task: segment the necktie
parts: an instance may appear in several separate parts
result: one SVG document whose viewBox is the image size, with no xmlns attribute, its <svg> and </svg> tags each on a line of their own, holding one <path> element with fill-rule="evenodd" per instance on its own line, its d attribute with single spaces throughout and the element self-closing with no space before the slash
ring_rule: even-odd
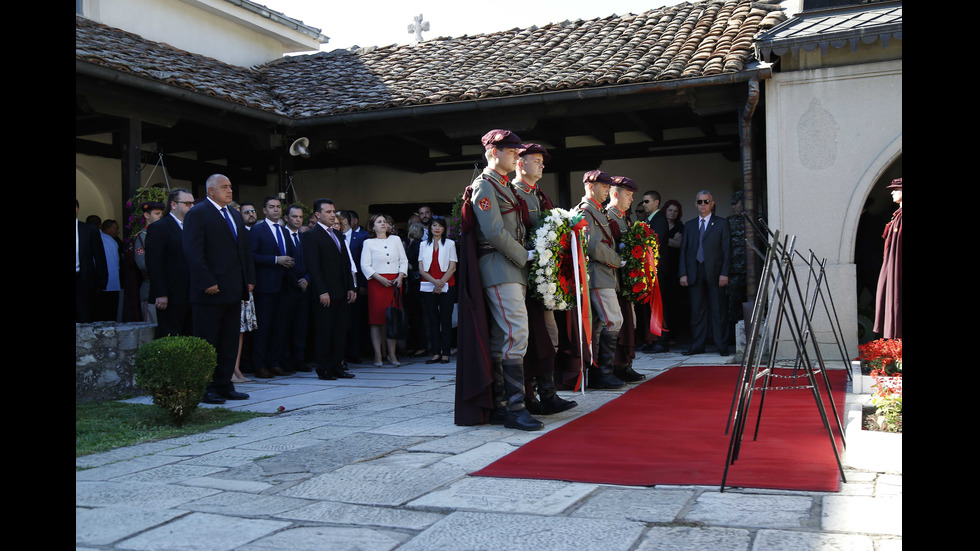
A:
<svg viewBox="0 0 980 551">
<path fill-rule="evenodd" d="M 338 248 L 339 251 L 341 248 L 338 238 L 332 230 L 327 230 L 328 235 L 332 238 L 335 244 Z"/>
<path fill-rule="evenodd" d="M 702 218 L 700 221 L 699 238 L 699 244 L 696 259 L 697 257 L 697 261 L 703 263 L 704 261 L 703 242 L 703 238 L 705 230 L 705 219 Z"/>
<path fill-rule="evenodd" d="M 233 236 L 237 240 L 237 233 L 235 225 L 228 211 L 227 207 L 223 207 L 221 210 L 229 226 Z"/>
<path fill-rule="evenodd" d="M 287 253 L 282 233 L 281 227 L 277 224 L 275 225 L 276 231 L 277 243 L 282 256 L 287 256 Z"/>
</svg>

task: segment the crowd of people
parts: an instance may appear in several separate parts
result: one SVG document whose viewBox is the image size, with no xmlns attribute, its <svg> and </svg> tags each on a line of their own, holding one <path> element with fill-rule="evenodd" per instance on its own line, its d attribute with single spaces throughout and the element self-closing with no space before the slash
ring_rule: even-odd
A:
<svg viewBox="0 0 980 551">
<path fill-rule="evenodd" d="M 399 367 L 407 356 L 428 363 L 449 363 L 458 343 L 457 424 L 498 423 L 527 431 L 544 427 L 533 415 L 549 415 L 577 406 L 556 392 L 569 386 L 563 355 L 581 363 L 581 346 L 567 329 L 567 316 L 549 310 L 527 293 L 528 267 L 535 254 L 527 238 L 542 213 L 556 206 L 537 185 L 551 156 L 542 145 L 523 142 L 509 130 L 493 130 L 483 137 L 488 168 L 465 190 L 462 235 L 451 235 L 447 220 L 421 204 L 399 236 L 391 215 L 373 213 L 363 229 L 356 210 L 338 209 L 330 199 L 317 199 L 308 218 L 300 204 L 284 205 L 278 196 L 268 196 L 260 203 L 234 203 L 231 180 L 217 173 L 206 181 L 206 197 L 196 200 L 188 189 L 172 189 L 165 203 L 141 204 L 143 228 L 128 248 L 118 237 L 118 224 L 113 220 L 79 222 L 76 199 L 76 322 L 126 320 L 124 304 L 135 303 L 135 319 L 156 323 L 156 335 L 194 335 L 208 340 L 218 351 L 218 364 L 203 401 L 213 403 L 249 398 L 233 384 L 309 371 L 327 380 L 355 377 L 348 364 Z M 690 327 L 688 354 L 704 353 L 709 333 L 720 354 L 727 354 L 731 331 L 726 288 L 732 276 L 730 222 L 713 214 L 715 200 L 707 189 L 696 194 L 697 217 L 684 224 L 682 204 L 649 189 L 633 204 L 638 187 L 633 179 L 594 170 L 584 174 L 582 199 L 576 208 L 588 222 L 589 290 L 594 324 L 588 386 L 595 389 L 615 389 L 645 379 L 631 368 L 636 352 L 667 352 Z M 649 304 L 631 304 L 619 294 L 620 238 L 639 219 L 657 234 L 660 249 L 659 278 L 663 298 L 661 335 L 651 333 Z"/>
</svg>

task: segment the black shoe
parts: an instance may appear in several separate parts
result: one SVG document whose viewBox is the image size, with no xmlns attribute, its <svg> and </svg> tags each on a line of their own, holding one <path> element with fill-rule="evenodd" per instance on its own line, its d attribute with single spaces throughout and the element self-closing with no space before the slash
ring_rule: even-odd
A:
<svg viewBox="0 0 980 551">
<path fill-rule="evenodd" d="M 222 404 L 226 403 L 226 399 L 215 393 L 211 392 L 206 392 L 202 400 L 202 402 L 209 404 Z"/>
<path fill-rule="evenodd" d="M 724 347 L 724 348 L 719 349 L 719 354 L 722 356 L 729 356 L 730 354 L 728 347 Z"/>
<path fill-rule="evenodd" d="M 682 353 L 683 355 L 687 356 L 701 354 L 705 353 L 704 349 L 690 349 Z"/>
<path fill-rule="evenodd" d="M 614 375 L 618 378 L 628 383 L 633 383 L 645 380 L 645 375 L 640 374 L 633 370 L 632 365 L 628 365 L 614 370 Z"/>
<path fill-rule="evenodd" d="M 441 358 L 435 358 L 424 361 L 427 364 L 434 364 L 439 363 L 442 361 Z"/>
<path fill-rule="evenodd" d="M 534 418 L 527 410 L 522 408 L 516 411 L 507 411 L 504 426 L 510 428 L 527 431 L 533 431 L 542 430 L 544 427 L 543 423 Z"/>
<path fill-rule="evenodd" d="M 351 373 L 345 368 L 333 372 L 335 379 L 348 379 L 355 378 L 355 375 Z"/>
<path fill-rule="evenodd" d="M 320 370 L 319 367 L 316 371 L 319 380 L 335 380 L 338 378 L 328 371 L 324 370 Z"/>
<path fill-rule="evenodd" d="M 540 401 L 534 401 L 538 403 L 539 412 L 526 408 L 532 413 L 542 415 L 549 415 L 559 413 L 577 407 L 577 402 L 562 399 L 556 393 L 550 396 L 542 397 Z"/>
<path fill-rule="evenodd" d="M 231 391 L 219 392 L 218 391 L 218 395 L 225 399 L 230 400 L 245 400 L 251 398 L 248 394 L 232 390 Z"/>
<path fill-rule="evenodd" d="M 669 347 L 661 342 L 663 341 L 657 341 L 650 351 L 652 353 L 664 353 L 669 352 Z"/>
</svg>

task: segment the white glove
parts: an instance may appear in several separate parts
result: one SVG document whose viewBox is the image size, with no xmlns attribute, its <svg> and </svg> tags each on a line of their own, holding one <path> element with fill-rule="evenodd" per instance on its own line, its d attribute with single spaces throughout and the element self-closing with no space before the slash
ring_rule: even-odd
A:
<svg viewBox="0 0 980 551">
<path fill-rule="evenodd" d="M 536 253 L 536 251 L 532 250 L 528 250 L 527 252 L 527 254 L 528 252 L 527 261 L 533 261 Z"/>
<path fill-rule="evenodd" d="M 620 268 L 623 268 L 626 264 L 627 263 L 624 259 L 620 264 Z"/>
</svg>

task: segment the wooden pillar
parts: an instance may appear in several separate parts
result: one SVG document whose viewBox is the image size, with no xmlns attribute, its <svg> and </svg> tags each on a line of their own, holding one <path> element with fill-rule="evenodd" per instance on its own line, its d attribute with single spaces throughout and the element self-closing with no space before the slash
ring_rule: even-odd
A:
<svg viewBox="0 0 980 551">
<path fill-rule="evenodd" d="M 142 129 L 141 120 L 128 118 L 120 131 L 119 146 L 120 146 L 122 205 L 122 212 L 126 213 L 126 202 L 134 195 L 141 185 L 140 168 L 140 147 L 142 139 Z"/>
</svg>

